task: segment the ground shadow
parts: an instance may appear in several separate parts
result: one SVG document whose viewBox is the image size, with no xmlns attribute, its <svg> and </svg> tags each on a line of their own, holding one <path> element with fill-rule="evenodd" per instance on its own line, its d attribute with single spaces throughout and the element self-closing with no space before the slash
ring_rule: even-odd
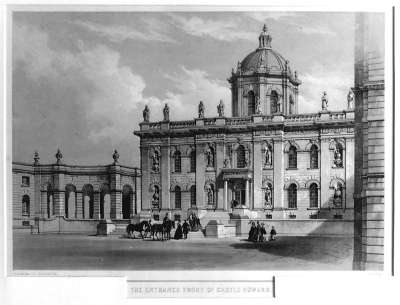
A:
<svg viewBox="0 0 400 305">
<path fill-rule="evenodd" d="M 244 243 L 243 242 L 230 244 L 230 246 L 236 249 L 245 249 L 249 251 L 260 251 L 264 253 L 278 257 L 290 257 L 310 261 L 325 263 L 334 263 L 352 255 L 352 238 L 336 237 L 322 237 L 300 236 L 283 236 L 274 241 L 259 243 L 250 242 Z"/>
</svg>

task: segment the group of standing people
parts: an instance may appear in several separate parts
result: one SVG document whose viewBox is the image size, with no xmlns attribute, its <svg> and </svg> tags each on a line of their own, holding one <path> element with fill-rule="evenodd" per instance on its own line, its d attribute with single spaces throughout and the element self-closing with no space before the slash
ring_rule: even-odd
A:
<svg viewBox="0 0 400 305">
<path fill-rule="evenodd" d="M 174 239 L 176 240 L 183 239 L 187 239 L 188 234 L 190 230 L 190 227 L 187 221 L 185 219 L 182 225 L 180 220 L 178 220 L 177 227 L 174 235 Z"/>
<path fill-rule="evenodd" d="M 251 225 L 249 232 L 248 241 L 257 242 L 262 242 L 267 241 L 265 236 L 267 233 L 265 226 L 265 224 L 258 221 L 256 223 L 252 220 Z M 269 237 L 268 241 L 272 241 L 276 239 L 276 235 L 277 233 L 274 227 L 275 226 L 272 226 Z"/>
<path fill-rule="evenodd" d="M 188 220 L 184 220 L 184 221 L 182 225 L 180 220 L 177 221 L 176 228 L 174 235 L 174 239 L 176 240 L 183 239 L 187 239 L 187 237 L 190 231 L 197 231 L 200 226 L 200 222 L 199 218 L 195 215 L 191 214 Z M 169 221 L 168 214 L 164 217 L 163 223 Z"/>
</svg>

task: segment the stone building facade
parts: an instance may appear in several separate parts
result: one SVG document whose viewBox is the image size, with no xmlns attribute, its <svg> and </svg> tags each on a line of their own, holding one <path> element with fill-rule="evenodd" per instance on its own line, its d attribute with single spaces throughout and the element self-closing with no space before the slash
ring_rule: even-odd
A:
<svg viewBox="0 0 400 305">
<path fill-rule="evenodd" d="M 194 212 L 204 216 L 219 217 L 226 220 L 237 212 L 246 214 L 249 218 L 266 219 L 302 220 L 319 219 L 353 220 L 354 162 L 354 112 L 352 104 L 353 96 L 349 94 L 349 106 L 346 110 L 334 112 L 328 110 L 328 95 L 324 92 L 321 99 L 321 112 L 306 114 L 298 114 L 298 88 L 301 83 L 296 72 L 292 72 L 288 61 L 270 47 L 272 39 L 265 26 L 259 37 L 259 47 L 243 59 L 232 72 L 228 80 L 232 90 L 232 117 L 225 115 L 223 102 L 216 103 L 216 117 L 204 117 L 204 104 L 200 101 L 197 118 L 185 121 L 170 121 L 168 104 L 164 109 L 164 121 L 150 122 L 150 109 L 146 106 L 143 112 L 143 121 L 135 134 L 140 137 L 140 145 L 142 180 L 142 215 L 151 215 L 156 218 L 167 212 L 178 218 L 186 218 L 188 214 Z"/>
<path fill-rule="evenodd" d="M 377 45 L 378 38 L 373 35 L 381 35 L 384 31 L 382 20 L 373 14 L 358 14 L 356 18 L 356 33 L 355 54 L 356 58 L 355 67 L 355 84 L 353 90 L 355 94 L 355 133 L 356 137 L 355 166 L 355 189 L 354 193 L 355 207 L 355 233 L 354 260 L 356 269 L 372 269 L 383 270 L 384 256 L 384 209 L 385 205 L 384 192 L 384 156 L 385 152 L 384 141 L 384 106 L 385 102 L 384 87 L 384 56 L 381 45 Z M 375 33 L 380 29 L 379 34 Z"/>
<path fill-rule="evenodd" d="M 61 216 L 68 220 L 130 219 L 140 211 L 141 187 L 141 174 L 139 169 L 120 165 L 118 161 L 118 152 L 114 153 L 114 163 L 106 166 L 87 166 L 67 165 L 62 162 L 62 155 L 59 150 L 56 155 L 57 162 L 53 164 L 40 164 L 39 155 L 35 152 L 34 163 L 25 163 L 13 162 L 12 166 L 13 178 L 13 225 L 16 227 L 32 225 L 35 218 L 46 220 Z"/>
</svg>

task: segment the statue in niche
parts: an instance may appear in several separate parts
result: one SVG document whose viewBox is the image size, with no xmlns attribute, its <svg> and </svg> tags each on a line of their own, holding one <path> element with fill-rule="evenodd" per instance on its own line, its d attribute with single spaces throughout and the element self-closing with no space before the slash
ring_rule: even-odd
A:
<svg viewBox="0 0 400 305">
<path fill-rule="evenodd" d="M 156 150 L 155 150 L 152 156 L 152 170 L 155 172 L 159 172 L 160 156 L 158 151 Z"/>
<path fill-rule="evenodd" d="M 354 107 L 354 95 L 351 89 L 350 89 L 347 96 L 347 100 L 348 104 L 347 107 L 349 109 L 353 109 Z"/>
<path fill-rule="evenodd" d="M 211 186 L 210 185 L 207 189 L 207 199 L 208 205 L 213 205 L 214 203 L 214 198 L 213 191 Z"/>
<path fill-rule="evenodd" d="M 334 200 L 333 202 L 336 207 L 341 207 L 342 205 L 342 187 L 339 183 L 335 185 L 334 190 Z"/>
<path fill-rule="evenodd" d="M 289 114 L 294 114 L 294 103 L 293 99 L 290 99 L 289 104 Z"/>
<path fill-rule="evenodd" d="M 145 107 L 143 111 L 143 121 L 147 123 L 148 121 L 149 123 L 150 117 L 150 110 L 148 106 L 146 104 Z"/>
<path fill-rule="evenodd" d="M 204 115 L 205 107 L 202 101 L 199 102 L 198 111 L 198 117 L 200 118 L 204 118 Z"/>
<path fill-rule="evenodd" d="M 336 146 L 334 150 L 334 163 L 336 167 L 342 167 L 343 163 L 342 165 L 342 154 L 340 149 Z"/>
<path fill-rule="evenodd" d="M 265 207 L 270 208 L 272 207 L 272 191 L 270 185 L 268 184 L 265 191 L 265 196 L 264 201 Z"/>
<path fill-rule="evenodd" d="M 154 188 L 154 192 L 152 198 L 153 207 L 158 207 L 159 205 L 159 190 L 158 186 L 155 186 Z"/>
<path fill-rule="evenodd" d="M 277 103 L 276 104 L 276 108 L 277 106 L 276 112 L 279 113 L 281 112 L 281 99 L 278 95 Z"/>
<path fill-rule="evenodd" d="M 230 166 L 230 160 L 227 158 L 225 158 L 224 161 L 224 168 L 229 168 Z"/>
<path fill-rule="evenodd" d="M 322 98 L 321 96 L 322 107 L 322 111 L 327 111 L 328 109 L 328 97 L 326 91 L 324 91 L 323 94 Z"/>
<path fill-rule="evenodd" d="M 163 110 L 163 118 L 164 116 L 163 120 L 165 121 L 169 121 L 169 107 L 167 103 L 166 103 Z"/>
<path fill-rule="evenodd" d="M 259 96 L 256 96 L 255 101 L 255 113 L 257 114 L 261 114 L 261 104 Z"/>
<path fill-rule="evenodd" d="M 219 105 L 218 104 L 217 109 L 219 117 L 223 117 L 224 115 L 224 104 L 221 98 Z"/>
<path fill-rule="evenodd" d="M 210 147 L 208 147 L 206 151 L 206 157 L 207 163 L 207 167 L 213 167 L 214 165 L 214 158 L 213 149 Z"/>
<path fill-rule="evenodd" d="M 265 148 L 265 165 L 267 166 L 271 166 L 272 164 L 272 153 L 270 147 L 267 145 Z"/>
</svg>

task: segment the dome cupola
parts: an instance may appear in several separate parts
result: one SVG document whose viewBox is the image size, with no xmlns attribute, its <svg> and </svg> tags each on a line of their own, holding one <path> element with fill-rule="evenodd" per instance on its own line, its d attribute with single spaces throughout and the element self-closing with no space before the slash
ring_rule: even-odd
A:
<svg viewBox="0 0 400 305">
<path fill-rule="evenodd" d="M 258 39 L 258 48 L 246 56 L 243 60 L 238 62 L 237 68 L 232 70 L 232 76 L 227 80 L 231 83 L 232 97 L 232 111 L 233 116 L 246 116 L 260 114 L 268 115 L 279 114 L 293 114 L 297 113 L 297 104 L 298 86 L 302 83 L 297 77 L 297 71 L 293 73 L 289 65 L 289 61 L 271 47 L 272 37 L 269 33 L 266 25 L 264 25 Z"/>
</svg>

